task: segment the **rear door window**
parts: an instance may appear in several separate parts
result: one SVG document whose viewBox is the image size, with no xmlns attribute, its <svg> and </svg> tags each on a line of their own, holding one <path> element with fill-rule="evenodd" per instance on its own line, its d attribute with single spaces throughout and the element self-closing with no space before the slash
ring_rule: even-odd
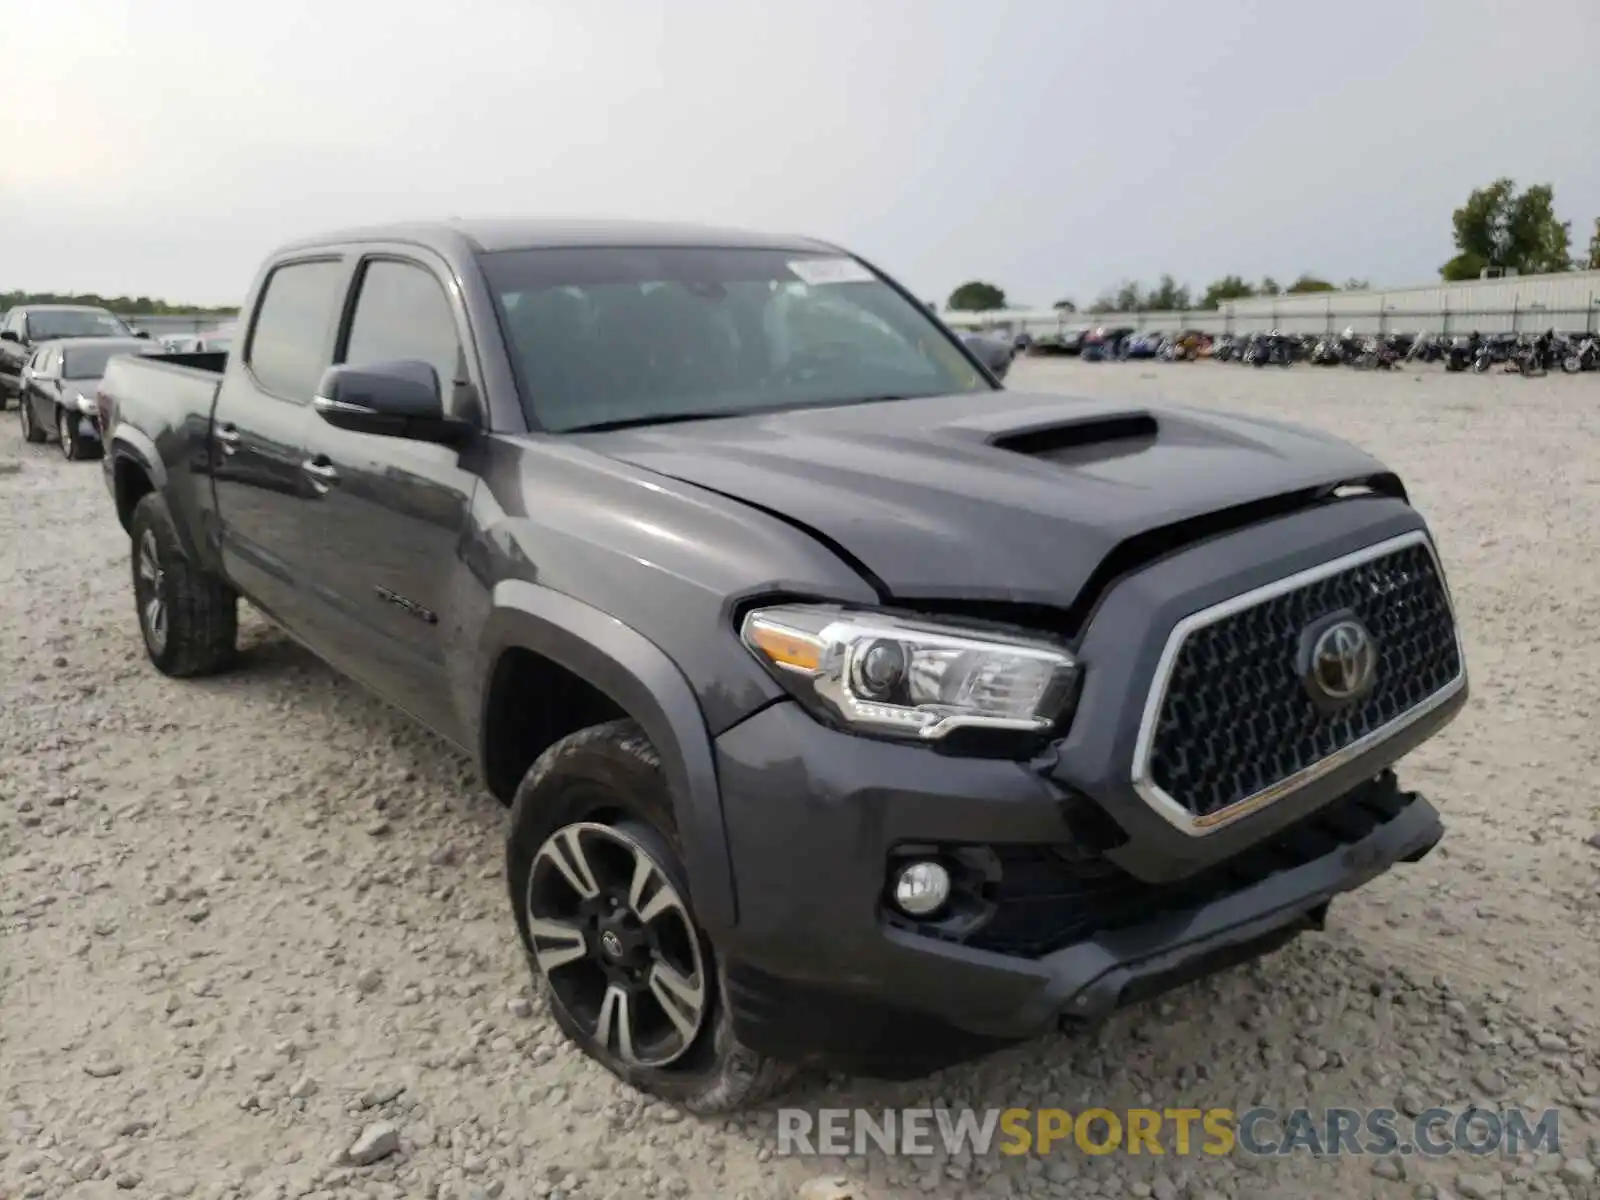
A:
<svg viewBox="0 0 1600 1200">
<path fill-rule="evenodd" d="M 333 333 L 343 297 L 344 264 L 336 259 L 285 263 L 270 273 L 257 308 L 246 357 L 251 372 L 264 390 L 283 398 L 308 404 L 330 362 Z"/>
</svg>

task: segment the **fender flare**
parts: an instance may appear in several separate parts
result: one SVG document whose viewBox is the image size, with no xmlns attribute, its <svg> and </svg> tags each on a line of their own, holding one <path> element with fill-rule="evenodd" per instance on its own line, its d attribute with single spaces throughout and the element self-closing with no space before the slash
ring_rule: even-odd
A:
<svg viewBox="0 0 1600 1200">
<path fill-rule="evenodd" d="M 111 442 L 113 453 L 128 458 L 142 466 L 150 476 L 157 488 L 165 487 L 166 472 L 159 453 L 152 439 L 138 428 L 125 423 L 119 423 L 112 432 Z"/>
<path fill-rule="evenodd" d="M 159 452 L 152 439 L 135 427 L 120 422 L 112 431 L 107 441 L 107 457 L 113 465 L 112 488 L 116 500 L 114 466 L 118 460 L 126 460 L 139 466 L 149 478 L 156 492 L 165 492 L 168 480 L 167 473 Z"/>
<path fill-rule="evenodd" d="M 519 579 L 496 584 L 491 593 L 492 609 L 479 640 L 477 679 L 480 709 L 474 738 L 481 763 L 487 760 L 485 737 L 492 671 L 504 650 L 521 648 L 537 652 L 595 686 L 639 722 L 659 754 L 678 823 L 695 910 L 702 924 L 712 933 L 733 927 L 737 918 L 733 874 L 710 734 L 693 690 L 677 665 L 654 643 L 623 622 L 565 594 Z"/>
<path fill-rule="evenodd" d="M 117 425 L 106 445 L 107 461 L 114 465 L 119 460 L 129 461 L 139 466 L 150 479 L 154 491 L 167 499 L 175 530 L 186 554 L 191 561 L 215 569 L 214 555 L 206 554 L 200 531 L 193 527 L 194 517 L 180 496 L 174 495 L 168 470 L 154 441 L 138 428 L 124 423 Z M 115 500 L 114 473 L 112 479 L 113 496 Z"/>
</svg>

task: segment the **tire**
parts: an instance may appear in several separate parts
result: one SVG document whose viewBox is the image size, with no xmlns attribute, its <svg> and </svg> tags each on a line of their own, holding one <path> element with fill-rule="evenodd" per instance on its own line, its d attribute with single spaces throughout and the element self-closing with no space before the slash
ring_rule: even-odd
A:
<svg viewBox="0 0 1600 1200">
<path fill-rule="evenodd" d="M 1480 374 L 1487 373 L 1491 365 L 1488 359 L 1480 359 L 1474 361 L 1472 368 L 1473 373 Z"/>
<path fill-rule="evenodd" d="M 221 580 L 191 562 L 184 550 L 164 497 L 154 491 L 139 501 L 131 521 L 131 572 L 141 636 L 153 666 L 168 676 L 183 678 L 212 674 L 230 665 L 235 654 L 237 631 L 237 594 Z"/>
<path fill-rule="evenodd" d="M 79 433 L 80 416 L 65 406 L 58 404 L 56 426 L 62 454 L 69 461 L 82 461 L 94 456 L 95 447 Z"/>
<path fill-rule="evenodd" d="M 47 432 L 38 425 L 33 411 L 32 404 L 27 398 L 23 398 L 19 405 L 19 419 L 24 441 L 31 444 L 43 444 L 47 439 Z"/>
<path fill-rule="evenodd" d="M 738 1042 L 725 1000 L 725 983 L 713 949 L 693 917 L 677 832 L 657 752 L 634 721 L 620 720 L 580 730 L 549 747 L 530 768 L 516 792 L 507 844 L 507 881 L 515 918 L 531 970 L 557 1024 L 580 1049 L 632 1087 L 699 1114 L 730 1112 L 762 1103 L 790 1082 L 798 1068 L 760 1055 Z M 676 973 L 677 987 L 647 985 L 665 966 Z M 687 998 L 673 1017 L 660 993 Z M 643 888 L 631 885 L 642 857 L 648 864 Z M 543 922 L 542 949 L 535 948 L 535 920 Z M 625 1007 L 611 998 L 614 991 L 629 997 Z M 621 1020 L 630 1032 L 626 1044 L 620 1036 Z"/>
<path fill-rule="evenodd" d="M 1571 374 L 1576 374 L 1581 372 L 1583 368 L 1583 362 L 1579 355 L 1569 355 L 1564 358 L 1562 364 L 1562 369 L 1564 373 Z"/>
</svg>

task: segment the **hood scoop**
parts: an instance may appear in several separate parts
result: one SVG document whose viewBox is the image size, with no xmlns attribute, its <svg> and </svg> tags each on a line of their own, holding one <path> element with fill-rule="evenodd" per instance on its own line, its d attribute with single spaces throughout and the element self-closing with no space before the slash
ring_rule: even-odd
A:
<svg viewBox="0 0 1600 1200">
<path fill-rule="evenodd" d="M 1005 433 L 989 439 L 992 446 L 1032 457 L 1067 462 L 1097 457 L 1092 451 L 1097 447 L 1116 444 L 1115 453 L 1131 453 L 1155 442 L 1161 432 L 1156 417 L 1147 412 L 1128 412 L 1119 414 L 1086 416 L 1079 420 L 1059 421 Z"/>
</svg>

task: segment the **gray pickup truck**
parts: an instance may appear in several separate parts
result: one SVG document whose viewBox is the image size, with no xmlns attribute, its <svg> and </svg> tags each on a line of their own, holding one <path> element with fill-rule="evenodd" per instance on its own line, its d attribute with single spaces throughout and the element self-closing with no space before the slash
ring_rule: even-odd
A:
<svg viewBox="0 0 1600 1200">
<path fill-rule="evenodd" d="M 1446 581 L 1430 533 L 1394 473 L 1340 440 L 1272 421 L 1008 390 L 926 307 L 871 265 L 824 242 L 670 225 L 509 222 L 382 227 L 304 241 L 270 256 L 250 291 L 231 353 L 114 359 L 97 396 L 115 512 L 131 536 L 132 587 L 148 656 L 167 675 L 196 676 L 231 664 L 241 596 L 308 648 L 471 755 L 489 792 L 512 806 L 506 865 L 513 918 L 555 1020 L 588 1053 L 634 1085 L 702 1112 L 755 1103 L 808 1062 L 905 1078 L 1116 1009 L 1321 926 L 1331 899 L 1431 850 L 1443 831 L 1434 807 L 1396 780 L 1395 762 L 1450 721 L 1467 699 L 1466 669 Z"/>
</svg>

